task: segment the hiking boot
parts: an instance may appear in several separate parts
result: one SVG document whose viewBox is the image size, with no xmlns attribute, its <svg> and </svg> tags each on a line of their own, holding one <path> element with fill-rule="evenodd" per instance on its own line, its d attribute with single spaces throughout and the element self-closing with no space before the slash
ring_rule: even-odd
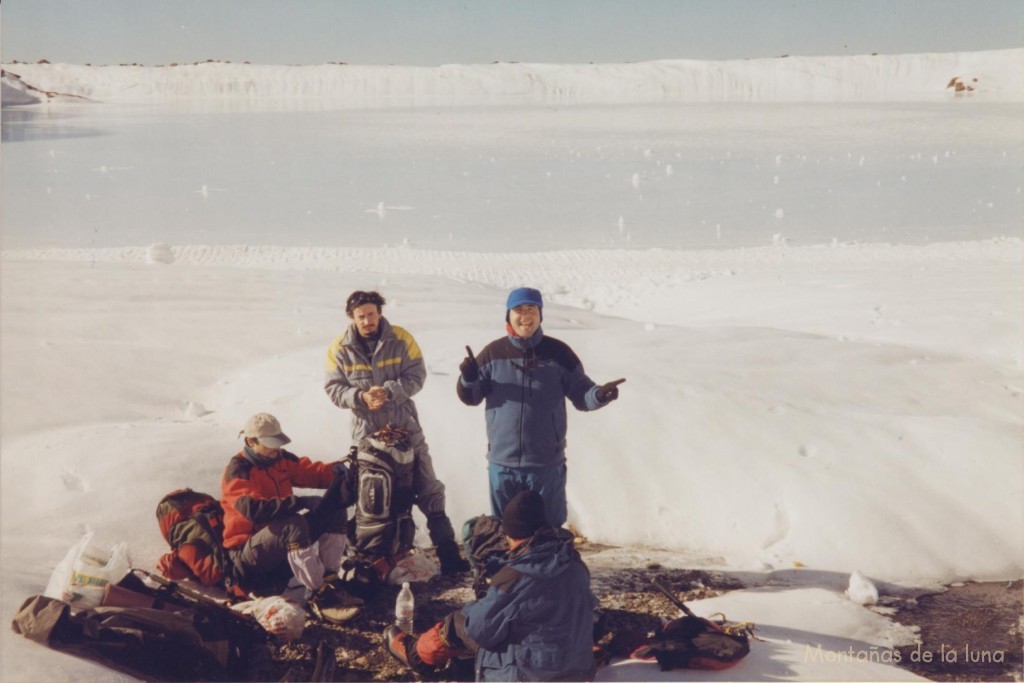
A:
<svg viewBox="0 0 1024 683">
<path fill-rule="evenodd" d="M 444 540 L 437 544 L 436 551 L 440 566 L 441 573 L 445 575 L 451 575 L 464 573 L 470 571 L 470 566 L 468 561 L 462 557 L 459 547 L 453 540 Z"/>
<path fill-rule="evenodd" d="M 453 528 L 449 519 L 443 511 L 427 515 L 427 524 L 430 540 L 434 544 L 442 575 L 450 575 L 464 573 L 470 570 L 470 564 L 461 556 L 460 547 L 456 542 Z"/>
<path fill-rule="evenodd" d="M 427 515 L 427 524 L 430 540 L 434 544 L 442 575 L 448 575 L 459 574 L 469 571 L 470 567 L 469 563 L 462 557 L 459 546 L 456 542 L 453 528 L 449 519 L 443 511 Z"/>
<path fill-rule="evenodd" d="M 383 631 L 384 644 L 389 654 L 403 665 L 407 667 L 411 667 L 407 653 L 406 644 L 413 639 L 396 625 L 390 625 Z"/>
<path fill-rule="evenodd" d="M 390 625 L 383 631 L 384 644 L 387 651 L 393 658 L 411 670 L 417 679 L 432 678 L 436 677 L 438 669 L 431 665 L 425 663 L 417 651 L 417 645 L 419 638 L 403 631 L 396 625 Z"/>
<path fill-rule="evenodd" d="M 350 595 L 338 581 L 325 581 L 322 587 L 308 598 L 307 604 L 309 609 L 317 618 L 331 623 L 340 624 L 350 621 L 360 614 L 364 602 L 360 598 Z"/>
</svg>

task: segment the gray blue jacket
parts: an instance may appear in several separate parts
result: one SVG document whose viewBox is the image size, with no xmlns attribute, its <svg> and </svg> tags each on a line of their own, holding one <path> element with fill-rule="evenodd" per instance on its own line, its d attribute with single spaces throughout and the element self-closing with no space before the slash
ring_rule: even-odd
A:
<svg viewBox="0 0 1024 683">
<path fill-rule="evenodd" d="M 596 410 L 604 405 L 596 397 L 598 386 L 585 374 L 581 361 L 566 343 L 545 335 L 540 329 L 527 339 L 511 335 L 488 344 L 477 356 L 480 371 L 477 381 L 466 383 L 460 374 L 456 391 L 463 404 L 474 406 L 484 402 L 488 444 L 488 462 L 508 467 L 549 467 L 564 463 L 567 426 L 566 398 L 580 411 Z"/>
<path fill-rule="evenodd" d="M 389 423 L 409 431 L 414 445 L 423 440 L 415 404 L 411 398 L 422 389 L 426 376 L 426 368 L 420 348 L 410 333 L 382 318 L 380 324 L 381 332 L 379 342 L 370 357 L 358 340 L 358 334 L 353 323 L 328 347 L 325 374 L 325 391 L 335 405 L 352 410 L 353 418 L 351 423 L 353 444 Z M 373 386 L 381 386 L 389 392 L 390 399 L 381 410 L 371 411 L 358 396 Z"/>
<path fill-rule="evenodd" d="M 507 564 L 492 577 L 487 594 L 482 598 L 465 606 L 459 615 L 461 629 L 478 647 L 476 658 L 476 680 L 526 681 L 535 680 L 593 680 L 596 670 L 593 648 L 594 610 L 598 603 L 591 590 L 589 571 L 574 547 L 571 533 L 549 529 L 542 531 L 511 553 Z"/>
</svg>

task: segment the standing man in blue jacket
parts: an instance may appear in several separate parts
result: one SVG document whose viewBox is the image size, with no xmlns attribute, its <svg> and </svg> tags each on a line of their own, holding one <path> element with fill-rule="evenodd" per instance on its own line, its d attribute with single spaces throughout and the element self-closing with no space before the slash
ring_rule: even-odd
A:
<svg viewBox="0 0 1024 683">
<path fill-rule="evenodd" d="M 507 563 L 491 578 L 487 595 L 452 613 L 416 638 L 391 625 L 384 632 L 384 646 L 393 656 L 422 677 L 429 678 L 456 656 L 475 655 L 475 672 L 477 681 L 513 681 L 544 680 L 587 681 L 595 679 L 596 665 L 593 649 L 594 610 L 598 603 L 591 590 L 589 571 L 575 548 L 569 531 L 548 527 L 542 496 L 532 491 L 522 491 L 511 499 L 503 511 L 503 528 L 509 548 Z"/>
<path fill-rule="evenodd" d="M 460 401 L 471 406 L 485 404 L 492 514 L 500 518 L 505 505 L 520 491 L 531 490 L 540 494 L 545 502 L 548 523 L 555 528 L 561 527 L 567 520 L 566 484 L 567 474 L 565 451 L 567 424 L 566 399 L 581 411 L 597 410 L 618 398 L 618 386 L 624 378 L 598 386 L 585 374 L 581 361 L 566 343 L 543 334 L 543 298 L 537 289 L 522 287 L 511 291 L 507 299 L 506 336 L 488 344 L 477 357 L 467 345 L 467 358 L 461 363 L 457 391 Z"/>
</svg>

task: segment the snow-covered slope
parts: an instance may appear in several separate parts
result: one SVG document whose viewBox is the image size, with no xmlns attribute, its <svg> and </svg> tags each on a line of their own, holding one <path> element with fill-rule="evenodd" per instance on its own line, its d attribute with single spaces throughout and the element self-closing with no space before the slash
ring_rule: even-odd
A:
<svg viewBox="0 0 1024 683">
<path fill-rule="evenodd" d="M 23 81 L 19 75 L 0 69 L 0 101 L 5 106 L 38 104 L 44 101 L 81 101 L 83 98 L 58 92 L 47 91 L 36 87 Z"/>
<path fill-rule="evenodd" d="M 479 468 L 486 445 L 481 417 L 455 401 L 452 383 L 466 343 L 477 349 L 502 332 L 504 292 L 525 281 L 546 292 L 545 330 L 576 348 L 595 380 L 628 377 L 621 401 L 597 414 L 570 414 L 570 520 L 596 542 L 668 549 L 705 564 L 757 569 L 801 563 L 833 572 L 858 568 L 873 579 L 917 581 L 1017 577 L 1024 560 L 1020 547 L 1021 241 L 997 241 L 905 247 L 875 245 L 684 252 L 587 251 L 524 255 L 432 252 L 412 249 L 326 249 L 201 246 L 4 252 L 3 442 L 6 467 L 38 459 L 53 444 L 52 429 L 70 429 L 59 448 L 61 467 L 87 461 L 80 429 L 131 423 L 139 448 L 157 453 L 138 421 L 176 422 L 185 402 L 199 403 L 215 413 L 197 423 L 207 441 L 189 478 L 200 489 L 216 488 L 222 436 L 259 409 L 274 409 L 292 425 L 309 453 L 330 453 L 347 444 L 342 419 L 321 393 L 320 374 L 324 344 L 346 323 L 336 301 L 349 290 L 381 286 L 393 320 L 416 331 L 432 377 L 417 404 L 449 491 L 452 519 L 464 520 L 487 506 Z M 38 352 L 74 339 L 75 373 Z M 48 467 L 38 504 L 51 508 L 64 486 Z M 136 505 L 141 508 L 178 483 L 154 478 Z M 255 314 L 272 332 L 251 340 L 242 320 Z M 4 509 L 29 510 L 34 504 L 5 489 Z M 87 330 L 66 297 L 90 302 Z M 232 319 L 214 302 L 252 300 Z M 39 281 L 62 294 L 34 294 Z M 122 531 L 123 537 L 146 537 L 142 529 Z M 34 316 L 53 321 L 38 333 Z M 60 386 L 59 397 L 34 388 Z M 122 468 L 123 458 L 110 457 L 109 467 Z M 83 502 L 71 495 L 68 514 Z M 93 330 L 105 337 L 92 348 Z"/>
<path fill-rule="evenodd" d="M 590 102 L 857 101 L 928 101 L 965 95 L 1000 101 L 1024 101 L 1024 48 L 984 52 L 840 57 L 788 57 L 722 61 L 668 60 L 629 64 L 543 64 L 497 63 L 486 65 L 445 65 L 437 67 L 327 65 L 305 66 L 274 66 L 212 62 L 173 66 L 89 66 L 65 64 L 10 64 L 5 68 L 40 90 L 71 94 L 104 101 L 125 101 L 187 97 L 316 97 L 351 102 L 401 98 L 416 101 L 545 100 Z"/>
<path fill-rule="evenodd" d="M 44 98 L 43 94 L 34 92 L 20 80 L 20 78 L 6 72 L 0 72 L 0 100 L 5 105 L 17 105 L 36 104 L 42 101 Z"/>
</svg>

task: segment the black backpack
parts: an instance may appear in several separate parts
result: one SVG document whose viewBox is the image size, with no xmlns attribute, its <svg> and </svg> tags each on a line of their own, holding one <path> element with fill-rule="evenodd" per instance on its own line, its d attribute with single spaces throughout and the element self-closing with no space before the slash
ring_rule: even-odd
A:
<svg viewBox="0 0 1024 683">
<path fill-rule="evenodd" d="M 147 681 L 228 681 L 267 680 L 271 661 L 270 636 L 255 620 L 209 598 L 156 575 L 136 569 L 117 584 L 118 591 L 105 596 L 104 606 L 73 611 L 68 603 L 42 596 L 31 597 L 22 604 L 12 623 L 13 630 L 31 640 L 68 654 L 87 659 Z M 145 576 L 160 588 L 150 588 L 139 576 Z"/>
<path fill-rule="evenodd" d="M 462 528 L 462 549 L 471 566 L 474 593 L 477 599 L 483 598 L 488 589 L 488 581 L 503 565 L 508 556 L 508 547 L 501 521 L 496 517 L 488 515 L 479 515 L 466 521 Z"/>
<path fill-rule="evenodd" d="M 349 455 L 354 489 L 355 510 L 350 529 L 351 540 L 356 551 L 365 558 L 390 558 L 412 548 L 415 530 L 411 512 L 414 500 L 413 481 L 416 462 L 414 451 L 408 442 L 408 431 L 388 425 L 373 434 L 362 439 Z"/>
</svg>

